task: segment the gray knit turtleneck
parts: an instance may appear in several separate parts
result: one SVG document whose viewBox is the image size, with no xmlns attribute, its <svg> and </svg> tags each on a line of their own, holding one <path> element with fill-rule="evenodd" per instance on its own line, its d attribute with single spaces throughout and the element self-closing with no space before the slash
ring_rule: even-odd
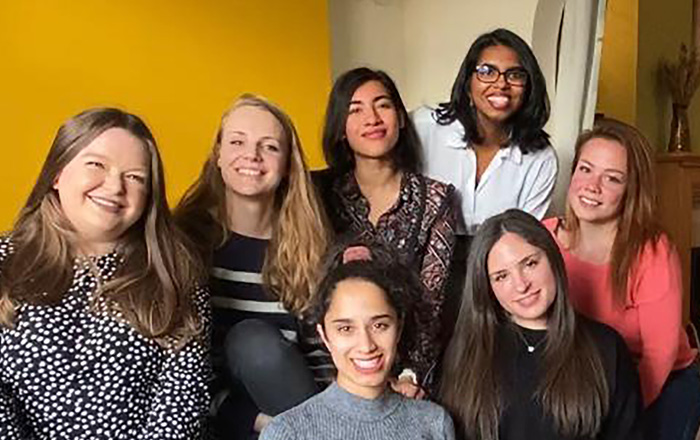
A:
<svg viewBox="0 0 700 440">
<path fill-rule="evenodd" d="M 391 391 L 387 391 L 377 399 L 365 399 L 349 393 L 333 382 L 326 390 L 295 407 L 275 417 L 268 427 L 263 430 L 260 440 L 415 440 L 451 440 L 455 438 L 452 420 L 444 409 L 432 402 L 408 399 Z"/>
</svg>

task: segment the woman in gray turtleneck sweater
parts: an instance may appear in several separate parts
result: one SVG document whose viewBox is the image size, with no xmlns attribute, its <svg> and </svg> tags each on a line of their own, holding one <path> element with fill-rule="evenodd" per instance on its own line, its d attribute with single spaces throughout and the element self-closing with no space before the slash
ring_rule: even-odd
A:
<svg viewBox="0 0 700 440">
<path fill-rule="evenodd" d="M 407 398 L 394 392 L 388 385 L 402 330 L 411 314 L 406 313 L 407 301 L 414 296 L 401 268 L 390 262 L 372 260 L 372 249 L 364 246 L 352 246 L 339 253 L 319 286 L 312 314 L 316 321 L 319 334 L 331 354 L 338 371 L 336 380 L 329 388 L 294 408 L 277 416 L 262 433 L 261 440 L 322 440 L 331 439 L 354 440 L 454 440 L 454 431 L 452 421 L 446 411 L 434 403 Z"/>
</svg>

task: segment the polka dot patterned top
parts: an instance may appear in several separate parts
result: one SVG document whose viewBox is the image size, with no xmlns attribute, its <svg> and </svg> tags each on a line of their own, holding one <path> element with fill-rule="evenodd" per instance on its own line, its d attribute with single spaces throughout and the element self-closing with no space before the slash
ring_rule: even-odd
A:
<svg viewBox="0 0 700 440">
<path fill-rule="evenodd" d="M 14 330 L 0 326 L 0 440 L 84 439 L 197 439 L 201 435 L 203 419 L 208 405 L 207 383 L 209 370 L 206 347 L 201 342 L 193 340 L 179 350 L 167 349 L 138 333 L 116 312 L 110 312 L 103 300 L 95 300 L 96 274 L 105 282 L 112 277 L 121 260 L 117 252 L 90 259 L 75 260 L 73 285 L 58 305 L 20 305 Z M 203 312 L 202 321 L 208 334 L 210 322 L 206 289 L 196 292 L 196 307 Z M 0 238 L 0 266 L 12 250 L 12 242 L 6 238 Z M 97 274 L 89 269 L 91 262 L 97 269 Z"/>
</svg>

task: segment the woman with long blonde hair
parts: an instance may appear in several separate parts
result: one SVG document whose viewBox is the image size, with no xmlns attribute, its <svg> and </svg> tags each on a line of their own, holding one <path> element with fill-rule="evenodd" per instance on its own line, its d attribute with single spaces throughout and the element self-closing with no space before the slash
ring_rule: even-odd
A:
<svg viewBox="0 0 700 440">
<path fill-rule="evenodd" d="M 325 365 L 319 351 L 307 339 L 299 323 L 309 304 L 316 281 L 318 267 L 327 242 L 325 220 L 311 183 L 298 136 L 291 120 L 280 108 L 260 97 L 244 94 L 223 115 L 214 146 L 198 179 L 185 194 L 176 211 L 179 222 L 200 247 L 202 255 L 211 268 L 211 284 L 214 312 L 213 352 L 216 375 L 215 429 L 245 438 L 264 427 L 269 418 L 299 403 L 317 391 L 316 378 L 321 379 Z"/>
<path fill-rule="evenodd" d="M 142 119 L 118 109 L 98 108 L 75 115 L 60 127 L 35 185 L 9 234 L 0 239 L 0 438 L 7 440 L 62 438 L 161 439 L 199 439 L 202 421 L 208 406 L 207 382 L 209 369 L 205 343 L 209 322 L 206 292 L 196 287 L 202 271 L 196 255 L 175 227 L 166 202 L 163 169 L 154 138 Z"/>
<path fill-rule="evenodd" d="M 656 200 L 653 151 L 647 140 L 636 128 L 616 120 L 604 119 L 597 122 L 593 129 L 582 134 L 576 144 L 566 217 L 544 221 L 561 247 L 569 275 L 570 293 L 573 304 L 583 314 L 614 327 L 624 338 L 629 349 L 636 358 L 646 410 L 646 436 L 656 439 L 693 439 L 700 423 L 700 372 L 693 362 L 698 352 L 691 348 L 681 322 L 682 286 L 680 276 L 680 264 L 676 250 L 655 219 Z"/>
</svg>

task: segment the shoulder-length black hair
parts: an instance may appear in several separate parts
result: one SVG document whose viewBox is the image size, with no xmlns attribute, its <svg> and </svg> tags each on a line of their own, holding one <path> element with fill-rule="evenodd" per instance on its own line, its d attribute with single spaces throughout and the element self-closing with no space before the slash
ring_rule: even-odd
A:
<svg viewBox="0 0 700 440">
<path fill-rule="evenodd" d="M 566 438 L 594 437 L 600 429 L 609 406 L 609 392 L 602 360 L 591 336 L 586 328 L 578 324 L 578 319 L 567 297 L 567 279 L 563 258 L 551 234 L 536 218 L 522 211 L 512 209 L 484 221 L 471 245 L 467 265 L 466 283 L 456 327 L 446 353 L 440 393 L 440 402 L 451 411 L 464 437 L 491 440 L 497 439 L 501 412 L 507 403 L 507 396 L 503 396 L 502 375 L 497 335 L 508 325 L 512 325 L 507 314 L 496 298 L 491 286 L 487 262 L 491 248 L 507 233 L 516 234 L 530 244 L 542 250 L 550 265 L 556 284 L 556 297 L 549 310 L 546 343 L 539 371 L 539 383 L 536 398 L 558 431 Z"/>
<path fill-rule="evenodd" d="M 365 67 L 360 67 L 348 71 L 341 75 L 335 82 L 330 95 L 326 112 L 323 134 L 323 151 L 325 160 L 331 170 L 338 174 L 343 174 L 353 169 L 355 165 L 353 152 L 348 144 L 346 136 L 346 124 L 348 116 L 350 103 L 353 95 L 358 88 L 369 81 L 379 81 L 387 91 L 391 100 L 397 111 L 400 125 L 399 136 L 396 146 L 391 150 L 391 158 L 397 170 L 411 172 L 418 172 L 421 167 L 419 152 L 419 138 L 395 84 L 388 74 L 380 70 L 375 70 Z"/>
<path fill-rule="evenodd" d="M 471 46 L 461 66 L 452 88 L 449 102 L 441 103 L 437 111 L 437 122 L 442 125 L 448 125 L 457 120 L 463 125 L 465 131 L 464 142 L 478 142 L 482 140 L 478 132 L 476 112 L 471 104 L 470 89 L 470 81 L 483 50 L 493 46 L 506 46 L 515 51 L 522 66 L 528 74 L 528 81 L 525 87 L 523 105 L 506 122 L 505 130 L 510 133 L 512 143 L 517 144 L 524 154 L 544 149 L 549 145 L 549 136 L 543 129 L 550 116 L 550 106 L 545 80 L 535 56 L 528 44 L 516 34 L 506 29 L 495 29 L 497 30 L 480 35 Z"/>
</svg>

